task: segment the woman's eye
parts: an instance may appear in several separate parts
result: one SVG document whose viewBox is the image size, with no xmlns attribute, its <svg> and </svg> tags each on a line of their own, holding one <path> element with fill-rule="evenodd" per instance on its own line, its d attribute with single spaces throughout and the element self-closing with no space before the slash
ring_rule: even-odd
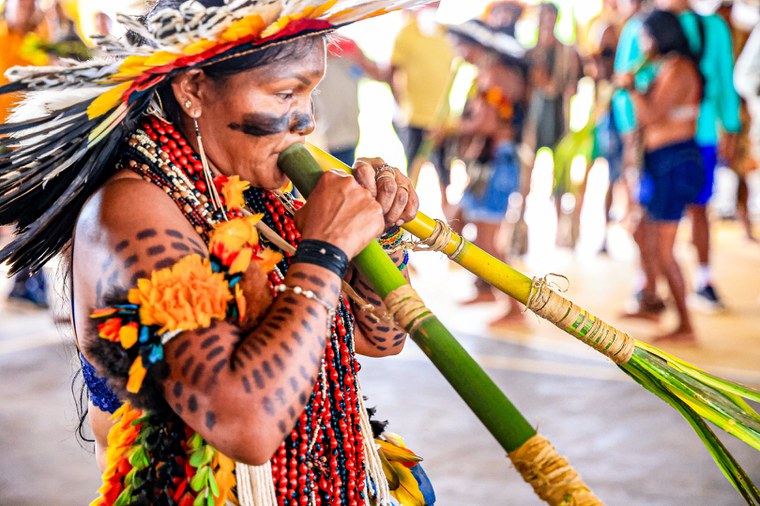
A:
<svg viewBox="0 0 760 506">
<path fill-rule="evenodd" d="M 287 101 L 293 98 L 294 94 L 293 92 L 288 91 L 286 92 L 281 92 L 277 93 L 277 96 L 283 100 Z"/>
</svg>

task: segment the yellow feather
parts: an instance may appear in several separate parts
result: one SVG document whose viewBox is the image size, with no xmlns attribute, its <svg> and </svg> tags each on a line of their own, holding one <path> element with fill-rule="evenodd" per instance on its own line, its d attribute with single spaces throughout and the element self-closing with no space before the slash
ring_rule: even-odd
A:
<svg viewBox="0 0 760 506">
<path fill-rule="evenodd" d="M 113 109 L 123 101 L 123 96 L 132 85 L 132 81 L 127 81 L 127 82 L 117 85 L 102 94 L 91 102 L 87 109 L 88 119 L 94 119 L 100 117 Z"/>
</svg>

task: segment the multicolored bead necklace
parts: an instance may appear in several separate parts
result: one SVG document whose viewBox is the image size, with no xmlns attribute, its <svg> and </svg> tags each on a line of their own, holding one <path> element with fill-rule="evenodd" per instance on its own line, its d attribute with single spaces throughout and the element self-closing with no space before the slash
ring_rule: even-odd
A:
<svg viewBox="0 0 760 506">
<path fill-rule="evenodd" d="M 322 367 L 311 395 L 295 426 L 271 460 L 273 479 L 279 505 L 339 505 L 357 506 L 364 503 L 366 481 L 362 435 L 360 431 L 360 409 L 358 384 L 356 377 L 360 367 L 353 350 L 354 321 L 345 301 L 341 296 L 322 362 Z M 123 165 L 164 190 L 171 197 L 199 234 L 207 241 L 213 226 L 226 217 L 230 219 L 244 215 L 241 209 L 214 209 L 204 176 L 200 158 L 172 125 L 155 117 L 149 117 L 128 141 L 128 154 Z M 251 189 L 245 192 L 246 205 L 252 212 L 264 214 L 263 221 L 295 248 L 301 239 L 290 212 L 303 205 L 290 196 L 260 189 Z M 274 287 L 282 284 L 290 263 L 289 255 L 285 254 L 282 262 L 268 276 L 271 291 L 275 294 Z M 219 175 L 214 182 L 219 190 L 227 179 Z"/>
</svg>

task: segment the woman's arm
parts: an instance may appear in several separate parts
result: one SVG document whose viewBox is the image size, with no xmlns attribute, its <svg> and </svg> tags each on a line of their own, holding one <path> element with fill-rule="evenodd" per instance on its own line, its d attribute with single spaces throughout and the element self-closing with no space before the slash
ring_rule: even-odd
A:
<svg viewBox="0 0 760 506">
<path fill-rule="evenodd" d="M 209 328 L 183 332 L 166 344 L 164 360 L 168 367 L 168 376 L 159 382 L 159 388 L 171 408 L 215 447 L 236 460 L 252 464 L 262 464 L 268 460 L 295 423 L 313 388 L 326 342 L 328 311 L 320 302 L 287 291 L 279 295 L 268 309 L 260 307 L 261 300 L 247 300 L 253 312 L 265 313 L 259 325 L 246 333 L 226 322 L 217 321 Z M 206 249 L 184 217 L 159 188 L 137 179 L 121 179 L 110 184 L 86 205 L 78 223 L 74 263 L 74 279 L 78 332 L 84 339 L 84 351 L 88 359 L 102 367 L 105 357 L 93 355 L 93 345 L 99 338 L 87 324 L 87 314 L 110 299 L 125 300 L 128 288 L 153 271 L 171 266 L 187 254 L 196 253 L 207 256 Z M 382 219 L 378 209 L 367 219 L 375 203 L 349 178 L 333 176 L 325 178 L 330 186 L 330 199 L 316 198 L 304 219 L 308 225 L 302 232 L 307 239 L 316 230 L 331 230 L 322 239 L 330 240 L 335 235 L 353 238 L 344 248 L 352 255 L 366 242 L 355 227 L 367 227 L 369 235 L 381 229 Z M 285 279 L 285 285 L 313 291 L 319 299 L 332 306 L 337 305 L 340 283 L 338 275 L 322 267 L 311 264 L 293 264 Z M 341 221 L 346 212 L 355 215 L 356 226 L 330 228 L 314 219 L 314 215 L 331 215 Z"/>
</svg>

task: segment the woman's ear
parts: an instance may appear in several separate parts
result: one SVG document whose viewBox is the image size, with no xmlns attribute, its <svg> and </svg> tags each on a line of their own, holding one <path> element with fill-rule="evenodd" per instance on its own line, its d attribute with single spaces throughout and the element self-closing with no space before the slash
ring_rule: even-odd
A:
<svg viewBox="0 0 760 506">
<path fill-rule="evenodd" d="M 198 68 L 181 73 L 172 80 L 172 87 L 176 101 L 184 113 L 193 118 L 197 118 L 201 117 L 203 105 L 200 97 L 201 95 L 200 91 L 203 81 L 206 77 L 204 72 Z"/>
</svg>

